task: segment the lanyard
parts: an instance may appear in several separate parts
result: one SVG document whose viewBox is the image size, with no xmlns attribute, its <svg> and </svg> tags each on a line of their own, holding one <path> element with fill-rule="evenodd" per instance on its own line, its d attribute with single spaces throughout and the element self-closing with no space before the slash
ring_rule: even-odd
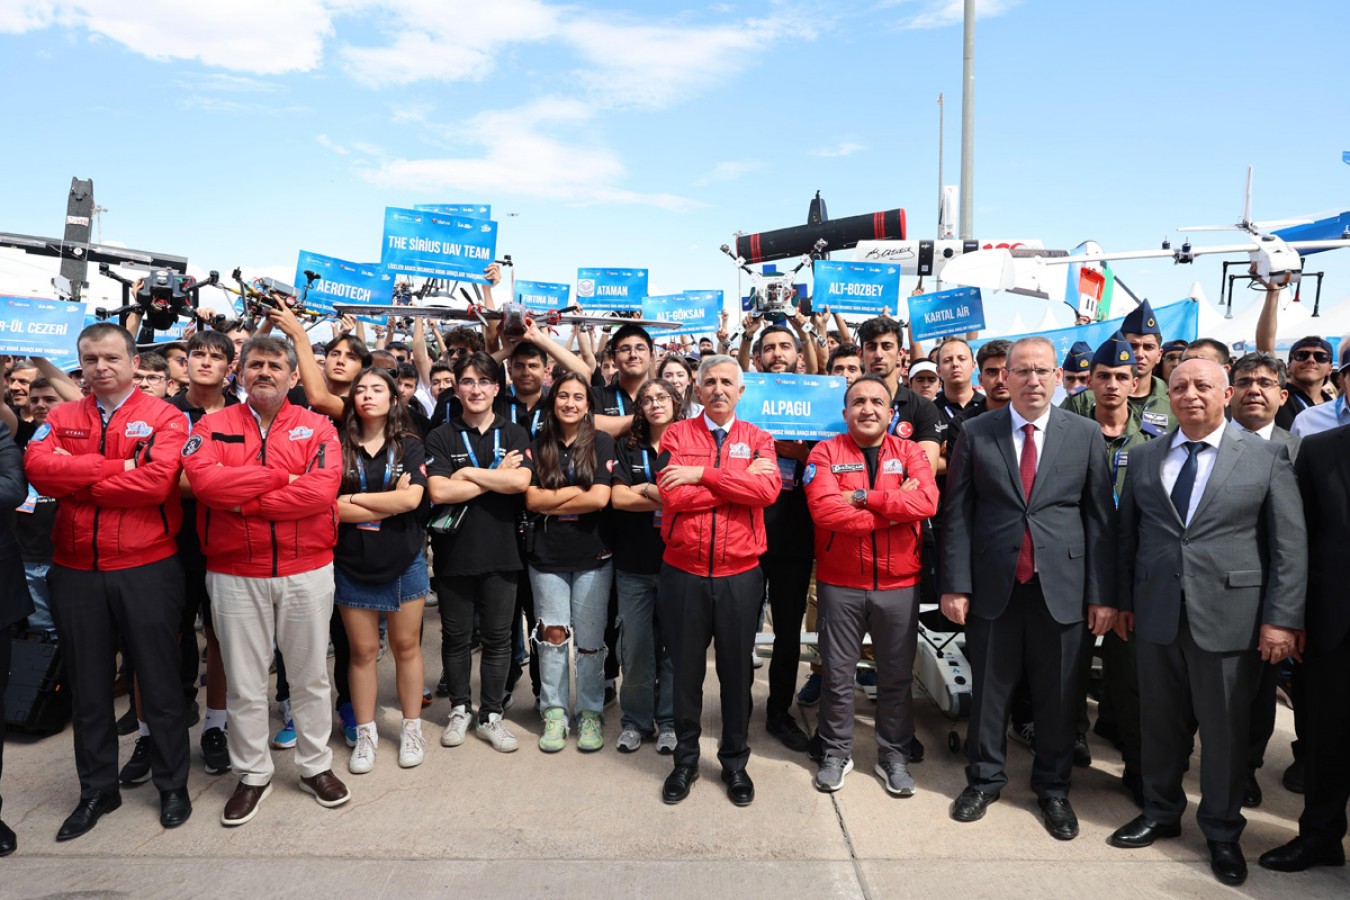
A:
<svg viewBox="0 0 1350 900">
<path fill-rule="evenodd" d="M 529 426 L 529 433 L 532 438 L 537 432 L 541 415 L 541 410 L 536 408 Z M 510 416 L 513 424 L 520 424 L 517 420 L 517 406 L 513 403 L 510 409 Z"/>
<path fill-rule="evenodd" d="M 624 401 L 624 389 L 620 386 L 616 385 L 615 390 L 620 416 L 627 416 L 626 405 Z"/>
<path fill-rule="evenodd" d="M 649 454 L 647 449 L 643 447 L 642 452 L 644 472 L 647 482 L 652 483 L 652 472 L 650 467 Z"/>
<path fill-rule="evenodd" d="M 493 458 L 491 464 L 486 468 L 495 469 L 500 461 L 501 456 L 500 449 L 500 441 L 501 429 L 493 429 Z M 461 436 L 473 467 L 477 468 L 481 467 L 475 452 L 470 442 L 467 431 L 462 431 Z"/>
<path fill-rule="evenodd" d="M 384 473 L 384 482 L 381 490 L 386 491 L 388 490 L 394 465 L 394 451 L 392 447 L 386 449 L 386 467 Z M 358 461 L 358 470 L 361 492 L 368 493 L 367 480 L 364 458 Z"/>
</svg>

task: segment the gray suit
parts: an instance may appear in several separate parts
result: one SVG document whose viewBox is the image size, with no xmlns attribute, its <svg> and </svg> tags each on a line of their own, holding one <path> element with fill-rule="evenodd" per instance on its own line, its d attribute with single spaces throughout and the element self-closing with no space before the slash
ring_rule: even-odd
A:
<svg viewBox="0 0 1350 900">
<path fill-rule="evenodd" d="M 1186 803 L 1182 780 L 1190 751 L 1194 723 L 1198 721 L 1202 743 L 1200 825 L 1208 840 L 1236 842 L 1246 821 L 1239 812 L 1248 774 L 1248 730 L 1250 709 L 1262 665 L 1256 650 L 1261 624 L 1302 629 L 1306 581 L 1306 542 L 1301 501 L 1287 447 L 1229 427 L 1224 428 L 1212 471 L 1188 526 L 1177 513 L 1162 479 L 1162 465 L 1173 444 L 1175 432 L 1134 450 L 1119 507 L 1120 542 L 1119 595 L 1122 610 L 1134 612 L 1142 715 L 1145 815 L 1160 824 L 1178 824 Z"/>
<path fill-rule="evenodd" d="M 943 506 L 941 591 L 972 595 L 966 629 L 974 683 L 966 777 L 971 787 L 992 794 L 1008 782 L 1004 769 L 1009 696 L 1025 671 L 1030 689 L 1037 736 L 1031 786 L 1041 798 L 1067 795 L 1080 696 L 1077 676 L 1086 638 L 1084 623 L 1087 604 L 1115 607 L 1113 576 L 1116 544 L 1111 476 L 1095 421 L 1052 407 L 1029 500 L 1023 491 L 1008 407 L 967 420 L 952 454 Z M 1024 532 L 1030 530 L 1037 577 L 1022 586 L 1014 578 Z"/>
</svg>

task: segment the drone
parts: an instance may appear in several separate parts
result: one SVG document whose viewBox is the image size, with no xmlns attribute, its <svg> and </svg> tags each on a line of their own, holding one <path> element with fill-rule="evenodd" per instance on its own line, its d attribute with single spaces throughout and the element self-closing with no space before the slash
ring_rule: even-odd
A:
<svg viewBox="0 0 1350 900">
<path fill-rule="evenodd" d="M 205 281 L 199 282 L 193 277 L 168 268 L 152 268 L 137 282 L 111 271 L 109 263 L 99 263 L 100 274 L 121 284 L 123 305 L 113 310 L 96 309 L 95 314 L 100 321 L 116 316 L 124 327 L 130 314 L 139 312 L 142 316 L 143 327 L 152 331 L 170 329 L 181 318 L 196 319 L 199 305 L 199 293 L 204 286 L 218 285 L 219 273 L 212 270 Z"/>
<path fill-rule="evenodd" d="M 721 252 L 732 258 L 737 267 L 748 274 L 751 278 L 750 301 L 750 315 L 757 319 L 765 319 L 774 324 L 780 324 L 798 311 L 809 314 L 809 300 L 798 295 L 793 279 L 801 269 L 824 257 L 827 241 L 823 239 L 817 239 L 809 253 L 803 255 L 796 266 L 788 272 L 764 271 L 757 272 L 748 266 L 745 259 L 732 253 L 729 245 L 721 245 Z"/>
<path fill-rule="evenodd" d="M 245 281 L 240 267 L 235 267 L 230 276 L 237 286 L 233 288 L 217 281 L 216 286 L 227 293 L 240 297 L 243 304 L 243 316 L 255 321 L 266 316 L 267 310 L 273 308 L 286 308 L 302 319 L 307 318 L 311 320 L 307 330 L 326 318 L 328 314 L 308 309 L 306 303 L 308 293 L 313 284 L 321 278 L 320 274 L 308 270 L 304 272 L 306 283 L 299 291 L 291 284 L 269 277 L 260 277 Z"/>
<path fill-rule="evenodd" d="M 423 317 L 446 321 L 462 321 L 480 323 L 486 328 L 490 322 L 499 322 L 504 337 L 515 338 L 523 336 L 531 322 L 552 327 L 562 324 L 597 325 L 634 324 L 647 328 L 673 329 L 680 327 L 678 323 L 655 320 L 579 314 L 574 312 L 576 306 L 559 310 L 537 311 L 515 302 L 505 303 L 501 309 L 489 309 L 471 302 L 467 309 L 444 306 L 432 306 L 334 304 L 338 315 Z"/>
</svg>

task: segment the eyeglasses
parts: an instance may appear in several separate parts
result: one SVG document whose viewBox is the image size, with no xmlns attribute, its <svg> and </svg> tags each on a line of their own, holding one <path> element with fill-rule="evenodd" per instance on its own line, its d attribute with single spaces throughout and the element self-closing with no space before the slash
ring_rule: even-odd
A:
<svg viewBox="0 0 1350 900">
<path fill-rule="evenodd" d="M 614 354 L 623 354 L 635 356 L 639 355 L 643 355 L 649 352 L 648 348 L 645 344 L 640 343 L 636 344 L 625 344 L 614 349 Z"/>
<path fill-rule="evenodd" d="M 1034 375 L 1037 379 L 1042 380 L 1048 379 L 1053 373 L 1054 369 L 1046 368 L 1018 367 L 1005 370 L 1011 375 L 1020 379 L 1029 379 Z"/>
<path fill-rule="evenodd" d="M 639 403 L 639 407 L 646 408 L 660 406 L 668 406 L 672 405 L 672 401 L 670 397 L 663 394 L 658 394 L 643 398 Z"/>
<path fill-rule="evenodd" d="M 1291 354 L 1293 360 L 1303 362 L 1310 360 L 1323 364 L 1330 362 L 1331 358 L 1329 354 L 1323 351 L 1299 350 Z"/>
<path fill-rule="evenodd" d="M 1278 388 L 1280 386 L 1277 380 L 1267 377 L 1240 377 L 1234 381 L 1233 387 L 1239 390 L 1245 390 L 1257 385 L 1264 390 L 1270 390 Z"/>
<path fill-rule="evenodd" d="M 143 375 L 138 373 L 133 375 L 132 379 L 134 383 L 158 383 L 166 380 L 166 376 L 161 374 L 155 374 Z"/>
<path fill-rule="evenodd" d="M 188 361 L 187 356 L 174 356 L 168 358 L 168 361 L 175 363 L 179 365 L 186 365 Z"/>
<path fill-rule="evenodd" d="M 490 379 L 481 379 L 477 380 L 465 378 L 456 382 L 457 386 L 468 388 L 472 388 L 476 387 L 485 391 L 497 386 L 497 381 Z"/>
</svg>

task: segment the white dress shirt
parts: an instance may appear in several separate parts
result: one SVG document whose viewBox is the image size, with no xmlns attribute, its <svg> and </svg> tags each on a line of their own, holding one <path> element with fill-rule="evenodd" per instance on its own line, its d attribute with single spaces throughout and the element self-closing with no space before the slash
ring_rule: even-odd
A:
<svg viewBox="0 0 1350 900">
<path fill-rule="evenodd" d="M 1275 424 L 1273 420 L 1265 426 L 1255 430 L 1248 429 L 1240 423 L 1235 420 L 1231 423 L 1239 430 L 1245 432 L 1255 434 L 1265 440 L 1269 441 L 1272 437 Z"/>
<path fill-rule="evenodd" d="M 1191 494 L 1188 509 L 1183 519 L 1185 524 L 1189 524 L 1203 496 L 1208 480 L 1213 469 L 1224 430 L 1227 426 L 1226 422 L 1200 440 L 1208 446 L 1199 450 L 1196 457 L 1197 469 L 1195 482 Z M 1170 496 L 1188 453 L 1183 445 L 1191 440 L 1179 428 L 1175 433 L 1169 450 L 1162 465 L 1161 476 L 1164 488 Z"/>
<path fill-rule="evenodd" d="M 705 413 L 702 418 L 710 433 L 720 428 L 728 434 L 736 422 L 734 415 L 725 425 L 718 425 Z"/>
<path fill-rule="evenodd" d="M 1034 426 L 1033 438 L 1037 456 L 1035 460 L 1037 472 L 1043 453 L 1045 432 L 1051 413 L 1051 408 L 1047 407 L 1046 411 L 1035 420 L 1026 420 L 1010 403 L 1009 407 L 1011 414 L 1013 443 L 1019 465 L 1026 435 L 1023 430 L 1025 425 L 1030 424 Z"/>
</svg>

